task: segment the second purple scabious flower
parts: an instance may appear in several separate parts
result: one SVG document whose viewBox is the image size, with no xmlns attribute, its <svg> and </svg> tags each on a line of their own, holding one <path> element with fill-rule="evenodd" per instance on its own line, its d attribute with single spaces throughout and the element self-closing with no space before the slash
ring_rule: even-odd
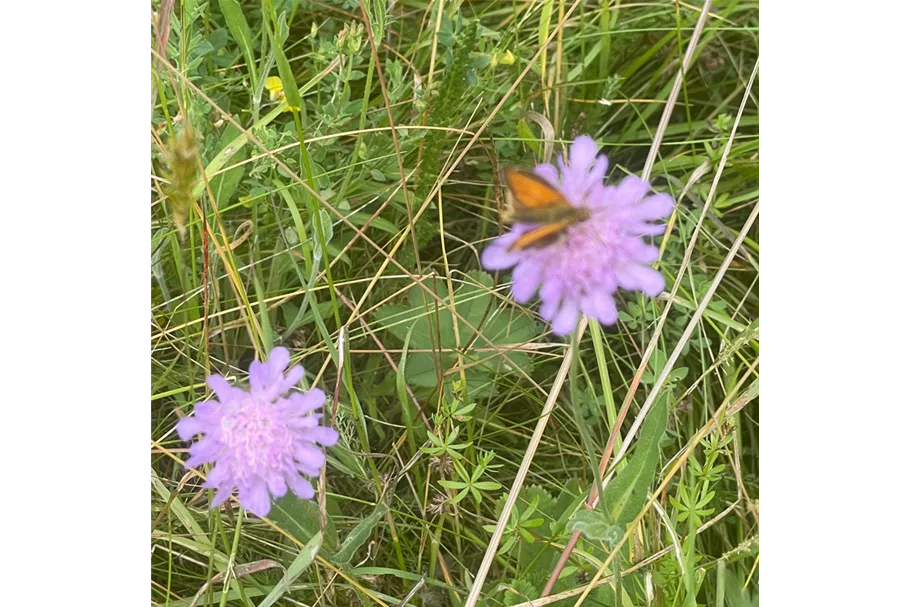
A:
<svg viewBox="0 0 911 607">
<path fill-rule="evenodd" d="M 301 498 L 308 499 L 314 497 L 314 488 L 304 476 L 317 477 L 326 457 L 317 445 L 333 446 L 340 436 L 334 429 L 318 425 L 322 415 L 314 413 L 326 402 L 325 392 L 315 387 L 305 393 L 289 392 L 304 376 L 303 366 L 296 365 L 283 373 L 290 361 L 288 349 L 279 347 L 272 350 L 266 362 L 252 361 L 249 371 L 250 391 L 232 386 L 221 375 L 211 375 L 206 382 L 217 396 L 217 400 L 197 403 L 193 415 L 179 421 L 176 428 L 181 440 L 188 441 L 198 433 L 204 436 L 189 448 L 191 457 L 186 463 L 187 468 L 215 462 L 203 486 L 217 490 L 210 507 L 216 507 L 228 499 L 236 487 L 240 505 L 259 516 L 266 516 L 271 508 L 271 499 L 284 496 L 288 487 Z"/>
<path fill-rule="evenodd" d="M 619 316 L 613 296 L 618 288 L 641 291 L 651 296 L 660 295 L 665 285 L 662 274 L 649 266 L 658 259 L 658 248 L 643 241 L 642 237 L 663 234 L 665 225 L 649 223 L 669 216 L 674 204 L 673 199 L 666 194 L 647 195 L 650 185 L 636 176 L 627 176 L 617 185 L 605 186 L 603 182 L 608 166 L 608 157 L 598 154 L 598 146 L 590 137 L 580 136 L 571 145 L 567 164 L 558 156 L 556 166 L 548 164 L 537 165 L 534 172 L 558 189 L 571 205 L 587 207 L 591 212 L 590 218 L 569 227 L 559 241 L 542 248 L 508 249 L 520 236 L 538 226 L 518 223 L 484 250 L 480 261 L 487 270 L 513 269 L 513 296 L 520 303 L 527 303 L 538 291 L 541 300 L 540 315 L 551 322 L 554 333 L 568 335 L 575 327 L 581 314 L 597 319 L 604 325 L 614 324 Z"/>
</svg>

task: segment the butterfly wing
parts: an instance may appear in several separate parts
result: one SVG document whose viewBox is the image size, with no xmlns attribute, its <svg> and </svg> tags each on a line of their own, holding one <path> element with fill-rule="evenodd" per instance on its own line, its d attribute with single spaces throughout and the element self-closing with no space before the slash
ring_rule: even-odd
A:
<svg viewBox="0 0 911 607">
<path fill-rule="evenodd" d="M 508 251 L 520 250 L 528 248 L 538 248 L 546 246 L 555 242 L 567 228 L 575 222 L 572 220 L 565 220 L 565 221 L 547 224 L 533 229 L 523 234 L 509 247 Z"/>
<path fill-rule="evenodd" d="M 549 211 L 557 211 L 572 208 L 570 204 L 560 192 L 544 179 L 531 172 L 518 169 L 504 169 L 504 177 L 511 195 L 510 208 L 507 214 L 513 217 L 524 214 L 529 215 L 545 214 Z"/>
</svg>

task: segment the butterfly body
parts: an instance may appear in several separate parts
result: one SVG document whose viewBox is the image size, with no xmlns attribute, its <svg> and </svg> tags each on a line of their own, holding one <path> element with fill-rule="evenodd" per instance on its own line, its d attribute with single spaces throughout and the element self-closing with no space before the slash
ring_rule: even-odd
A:
<svg viewBox="0 0 911 607">
<path fill-rule="evenodd" d="M 547 181 L 534 173 L 518 169 L 504 169 L 504 177 L 509 190 L 508 207 L 502 216 L 504 221 L 534 224 L 539 226 L 523 234 L 510 246 L 508 250 L 519 250 L 527 248 L 540 248 L 551 244 L 563 236 L 568 228 L 589 218 L 591 214 L 588 208 L 574 206 L 568 202 L 563 194 Z"/>
</svg>

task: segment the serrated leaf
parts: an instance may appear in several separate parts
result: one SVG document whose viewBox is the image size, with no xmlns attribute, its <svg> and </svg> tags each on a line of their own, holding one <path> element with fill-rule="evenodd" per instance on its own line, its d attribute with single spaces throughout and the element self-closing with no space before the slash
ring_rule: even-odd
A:
<svg viewBox="0 0 911 607">
<path fill-rule="evenodd" d="M 540 594 L 531 583 L 525 580 L 514 580 L 503 593 L 503 606 L 510 607 L 524 603 L 541 596 Z"/>
</svg>

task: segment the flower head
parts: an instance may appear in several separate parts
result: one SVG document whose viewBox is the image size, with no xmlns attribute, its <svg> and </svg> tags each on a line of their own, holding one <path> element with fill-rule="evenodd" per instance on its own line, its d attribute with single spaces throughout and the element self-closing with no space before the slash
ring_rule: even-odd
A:
<svg viewBox="0 0 911 607">
<path fill-rule="evenodd" d="M 281 78 L 274 76 L 270 76 L 266 78 L 265 87 L 269 92 L 270 101 L 286 102 L 286 99 Z M 289 104 L 282 112 L 291 112 L 292 109 Z"/>
<path fill-rule="evenodd" d="M 520 303 L 528 302 L 538 291 L 541 300 L 540 315 L 551 323 L 554 333 L 565 335 L 573 330 L 581 314 L 595 318 L 607 326 L 616 322 L 618 313 L 613 295 L 618 288 L 642 291 L 653 297 L 664 290 L 664 278 L 649 265 L 658 260 L 658 249 L 642 240 L 643 236 L 660 235 L 666 226 L 648 223 L 668 216 L 673 207 L 673 199 L 666 194 L 648 195 L 649 184 L 635 176 L 627 176 L 616 186 L 605 186 L 603 182 L 608 166 L 608 157 L 598 154 L 598 145 L 590 138 L 582 135 L 571 145 L 568 165 L 558 157 L 558 168 L 548 164 L 538 165 L 534 172 L 559 189 L 570 204 L 591 210 L 590 218 L 569 227 L 561 240 L 542 248 L 508 249 L 521 235 L 538 226 L 516 222 L 511 231 L 497 238 L 482 254 L 481 263 L 488 270 L 513 269 L 513 296 Z"/>
<path fill-rule="evenodd" d="M 204 486 L 217 489 L 212 508 L 221 505 L 237 487 L 239 504 L 259 516 L 267 515 L 271 507 L 270 492 L 273 499 L 283 496 L 289 487 L 301 498 L 308 499 L 314 496 L 314 488 L 301 474 L 311 477 L 318 476 L 326 458 L 317 445 L 332 446 L 338 441 L 338 433 L 333 429 L 319 425 L 321 415 L 314 412 L 325 404 L 326 397 L 322 390 L 314 388 L 305 393 L 289 392 L 304 375 L 303 367 L 297 365 L 283 373 L 291 359 L 287 349 L 279 347 L 272 350 L 266 363 L 253 361 L 249 368 L 250 392 L 230 386 L 223 376 L 213 375 L 206 379 L 219 400 L 196 403 L 193 417 L 186 417 L 179 421 L 176 428 L 181 439 L 187 441 L 197 434 L 204 436 L 189 448 L 191 458 L 185 463 L 188 468 L 214 462 Z"/>
</svg>

